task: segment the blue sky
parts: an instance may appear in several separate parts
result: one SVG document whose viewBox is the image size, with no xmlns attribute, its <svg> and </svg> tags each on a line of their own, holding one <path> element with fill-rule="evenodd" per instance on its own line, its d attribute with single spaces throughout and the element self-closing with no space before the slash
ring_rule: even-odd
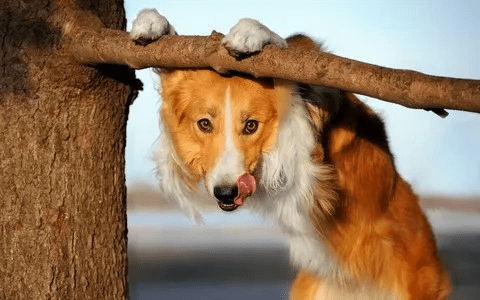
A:
<svg viewBox="0 0 480 300">
<path fill-rule="evenodd" d="M 243 16 L 257 19 L 284 37 L 294 33 L 302 32 L 324 43 L 328 49 L 338 55 L 366 62 L 389 67 L 414 70 L 434 75 L 476 79 L 480 79 L 480 1 L 453 1 L 449 0 L 435 1 L 414 0 L 402 1 L 343 1 L 335 0 L 313 1 L 150 1 L 135 1 L 129 0 L 125 3 L 129 29 L 134 18 L 139 10 L 145 7 L 155 7 L 168 18 L 180 34 L 193 35 L 208 35 L 213 30 L 225 33 Z M 442 119 L 429 112 L 408 109 L 400 106 L 365 97 L 361 97 L 384 118 L 398 169 L 403 177 L 408 180 L 419 194 L 467 197 L 480 196 L 480 114 L 451 111 L 449 117 Z M 142 70 L 136 74 L 144 83 L 144 90 L 131 108 L 127 130 L 126 176 L 128 187 L 140 182 L 156 185 L 153 167 L 150 157 L 153 145 L 158 134 L 158 118 L 159 102 L 157 77 L 149 70 Z"/>
</svg>

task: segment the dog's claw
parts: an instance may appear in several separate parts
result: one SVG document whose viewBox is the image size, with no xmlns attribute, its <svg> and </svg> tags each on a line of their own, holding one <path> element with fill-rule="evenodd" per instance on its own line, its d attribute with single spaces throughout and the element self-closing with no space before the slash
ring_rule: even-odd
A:
<svg viewBox="0 0 480 300">
<path fill-rule="evenodd" d="M 245 58 L 259 52 L 268 44 L 274 44 L 283 47 L 287 47 L 287 42 L 274 32 L 256 20 L 247 18 L 244 18 L 239 21 L 222 40 L 222 43 L 232 56 L 239 58 Z"/>
</svg>

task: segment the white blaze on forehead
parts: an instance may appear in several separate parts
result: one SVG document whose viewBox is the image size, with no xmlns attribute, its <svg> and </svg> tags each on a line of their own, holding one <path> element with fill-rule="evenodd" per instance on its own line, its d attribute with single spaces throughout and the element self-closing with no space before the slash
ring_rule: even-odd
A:
<svg viewBox="0 0 480 300">
<path fill-rule="evenodd" d="M 213 195 L 213 187 L 221 185 L 232 185 L 237 184 L 238 177 L 244 173 L 244 164 L 242 156 L 237 147 L 235 146 L 234 141 L 235 128 L 233 112 L 231 105 L 231 99 L 230 88 L 227 88 L 225 99 L 224 122 L 224 134 L 225 138 L 224 143 L 224 149 L 211 172 L 207 175 L 208 187 L 209 192 Z"/>
</svg>

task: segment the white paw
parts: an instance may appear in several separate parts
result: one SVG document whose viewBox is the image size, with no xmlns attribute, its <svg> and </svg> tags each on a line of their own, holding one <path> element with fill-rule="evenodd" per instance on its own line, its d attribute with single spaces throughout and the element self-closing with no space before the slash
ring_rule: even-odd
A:
<svg viewBox="0 0 480 300">
<path fill-rule="evenodd" d="M 130 37 L 137 43 L 145 44 L 155 40 L 164 35 L 172 34 L 171 35 L 176 34 L 175 30 L 169 23 L 167 19 L 163 16 L 155 9 L 144 9 L 139 12 L 137 18 L 133 22 L 132 29 L 130 33 Z"/>
<path fill-rule="evenodd" d="M 283 47 L 287 47 L 286 41 L 268 28 L 256 20 L 245 18 L 239 21 L 235 26 L 231 28 L 230 32 L 223 38 L 222 42 L 228 50 L 235 52 L 246 54 L 261 51 L 266 44 L 274 44 Z"/>
</svg>

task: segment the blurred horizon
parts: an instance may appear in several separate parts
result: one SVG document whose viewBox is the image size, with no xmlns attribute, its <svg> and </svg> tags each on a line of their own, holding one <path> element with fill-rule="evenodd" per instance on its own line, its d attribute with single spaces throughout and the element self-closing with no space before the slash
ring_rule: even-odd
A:
<svg viewBox="0 0 480 300">
<path fill-rule="evenodd" d="M 165 199 L 158 188 L 152 184 L 147 182 L 135 182 L 128 187 L 127 192 L 127 211 L 134 211 L 141 210 L 145 211 L 150 210 L 159 212 L 164 211 L 168 213 L 175 211 L 181 212 L 174 202 Z M 443 209 L 453 211 L 466 212 L 470 211 L 473 212 L 480 213 L 480 195 L 466 196 L 432 195 L 419 195 L 420 204 L 425 209 Z M 214 198 L 210 201 L 202 202 L 200 208 L 207 212 L 218 210 L 220 210 Z M 248 211 L 248 206 L 243 210 Z"/>
</svg>

